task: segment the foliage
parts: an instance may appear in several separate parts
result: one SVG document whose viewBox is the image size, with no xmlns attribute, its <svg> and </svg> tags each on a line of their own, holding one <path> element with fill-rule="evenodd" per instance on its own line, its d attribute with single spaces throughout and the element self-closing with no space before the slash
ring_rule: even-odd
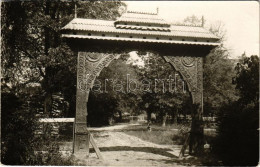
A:
<svg viewBox="0 0 260 167">
<path fill-rule="evenodd" d="M 222 105 L 222 104 L 231 102 L 237 99 L 237 94 L 235 90 L 235 86 L 233 85 L 232 84 L 232 79 L 235 75 L 234 70 L 234 66 L 229 58 L 228 59 L 229 54 L 227 50 L 223 47 L 223 43 L 220 46 L 212 50 L 210 54 L 205 58 L 204 63 L 204 78 L 203 82 L 204 90 L 204 101 L 205 107 L 204 109 L 205 115 L 209 115 L 216 114 L 216 112 Z"/>
<path fill-rule="evenodd" d="M 197 16 L 193 15 L 191 16 L 189 16 L 184 19 L 183 23 L 195 26 L 203 25 L 205 21 L 203 15 L 201 19 L 200 20 Z"/>
<path fill-rule="evenodd" d="M 235 87 L 232 83 L 232 79 L 235 75 L 234 68 L 234 62 L 230 58 L 230 54 L 228 49 L 226 49 L 223 43 L 225 40 L 225 31 L 223 23 L 217 22 L 216 24 L 211 26 L 209 30 L 220 38 L 220 45 L 212 50 L 206 57 L 204 60 L 204 77 L 203 82 L 204 90 L 204 105 L 205 103 L 204 111 L 205 115 L 215 115 L 216 113 L 223 104 L 226 104 L 236 100 L 237 98 L 237 93 Z"/>
<path fill-rule="evenodd" d="M 148 122 L 151 118 L 151 113 L 156 113 L 161 121 L 163 126 L 164 126 L 168 114 L 172 116 L 177 118 L 178 111 L 182 111 L 182 105 L 186 100 L 189 96 L 187 92 L 183 92 L 183 86 L 188 87 L 182 81 L 179 74 L 174 70 L 172 66 L 156 54 L 152 53 L 147 54 L 149 55 L 140 55 L 144 61 L 144 67 L 139 69 L 140 81 L 142 83 L 148 83 L 148 82 L 152 83 L 149 88 L 145 91 L 141 92 L 142 101 L 139 104 L 140 108 L 146 111 L 148 116 Z M 170 85 L 169 80 L 173 80 Z"/>
<path fill-rule="evenodd" d="M 93 126 L 101 126 L 108 125 L 110 124 L 109 119 L 113 119 L 113 117 L 114 111 L 118 104 L 116 99 L 107 94 L 101 95 L 103 96 L 93 95 L 91 92 L 90 94 L 88 104 L 88 125 Z"/>
<path fill-rule="evenodd" d="M 34 151 L 37 143 L 42 143 L 39 139 L 34 138 L 34 131 L 37 126 L 35 123 L 37 113 L 43 116 L 54 116 L 56 108 L 54 103 L 69 104 L 69 111 L 63 112 L 63 116 L 75 116 L 76 76 L 76 70 L 77 58 L 73 51 L 68 47 L 61 37 L 61 33 L 60 29 L 68 23 L 74 17 L 74 1 L 56 1 L 44 0 L 42 1 L 6 1 L 1 3 L 1 18 L 2 22 L 1 31 L 2 36 L 1 41 L 2 46 L 1 53 L 2 58 L 1 69 L 2 76 L 1 80 L 2 96 L 2 120 L 1 124 L 2 144 L 2 162 L 6 164 L 18 165 L 25 164 L 47 163 L 59 165 L 60 156 L 55 156 L 57 149 L 50 154 L 44 154 L 42 158 L 52 158 L 47 161 L 39 161 L 39 156 L 35 157 Z M 91 18 L 114 19 L 119 15 L 117 9 L 123 4 L 119 1 L 110 2 L 102 1 L 93 1 L 83 2 L 79 1 L 77 4 L 79 17 Z M 60 164 L 66 165 L 62 160 Z M 56 101 L 55 95 L 59 95 Z M 51 142 L 47 140 L 44 142 Z"/>
<path fill-rule="evenodd" d="M 11 93 L 2 93 L 2 98 L 1 105 L 2 103 L 1 130 L 1 147 L 2 153 L 1 155 L 2 163 L 8 165 L 47 165 L 71 165 L 73 161 L 72 161 L 71 157 L 66 158 L 62 157 L 59 151 L 59 147 L 57 142 L 51 135 L 51 127 L 47 126 L 44 131 L 43 135 L 37 136 L 35 133 L 39 127 L 39 123 L 37 123 L 37 118 L 34 110 L 37 106 L 40 108 L 42 107 L 34 96 L 23 95 L 30 98 L 23 99 Z"/>
<path fill-rule="evenodd" d="M 36 120 L 32 111 L 28 109 L 21 99 L 15 95 L 11 93 L 1 93 L 1 102 L 2 106 L 1 111 L 1 147 L 2 153 L 1 155 L 2 163 L 10 165 L 14 165 L 23 164 L 27 161 L 28 156 L 28 152 L 31 152 L 31 143 L 33 139 Z"/>
<path fill-rule="evenodd" d="M 45 124 L 42 129 L 43 133 L 34 137 L 33 146 L 34 152 L 30 154 L 30 155 L 27 161 L 26 165 L 47 165 L 45 164 L 52 165 L 60 165 L 64 166 L 73 165 L 75 161 L 72 155 L 67 155 L 65 156 L 60 152 L 59 147 L 58 136 L 53 135 L 52 132 L 53 126 L 50 124 Z"/>
<path fill-rule="evenodd" d="M 129 55 L 127 54 L 122 54 L 118 59 L 113 61 L 109 66 L 102 70 L 100 74 L 96 79 L 94 83 L 93 89 L 92 89 L 89 97 L 88 106 L 88 124 L 91 126 L 100 126 L 109 124 L 109 119 L 114 119 L 114 115 L 119 115 L 119 120 L 117 121 L 122 121 L 122 113 L 136 114 L 138 113 L 136 99 L 138 99 L 138 95 L 133 92 L 127 92 L 126 88 L 127 84 L 127 77 L 136 79 L 135 67 L 128 63 Z"/>
<path fill-rule="evenodd" d="M 242 56 L 242 57 L 239 62 L 236 66 L 236 72 L 237 70 L 236 76 L 234 79 L 234 84 L 236 84 L 236 89 L 238 89 L 240 93 L 240 102 L 244 103 L 242 104 L 247 104 L 252 103 L 257 104 L 259 99 L 259 57 L 257 56 L 246 57 L 244 53 Z"/>
<path fill-rule="evenodd" d="M 2 53 L 3 62 L 2 65 L 3 83 L 15 92 L 19 92 L 24 87 L 31 84 L 39 84 L 43 91 L 44 99 L 44 112 L 51 116 L 53 109 L 53 102 L 52 95 L 56 93 L 61 93 L 65 100 L 69 102 L 69 106 L 70 110 L 67 114 L 67 116 L 74 116 L 75 112 L 76 78 L 76 65 L 77 58 L 74 54 L 62 39 L 60 29 L 68 23 L 74 17 L 74 8 L 75 2 L 42 0 L 44 1 L 20 1 L 2 2 L 2 13 L 1 17 L 3 25 L 1 28 L 3 36 L 2 41 L 3 46 Z M 106 1 L 87 1 L 85 2 L 77 1 L 78 15 L 80 17 L 87 18 L 110 19 L 114 19 L 119 16 L 118 9 L 123 3 L 119 1 L 108 2 Z M 13 11 L 19 12 L 19 15 L 13 13 Z"/>
<path fill-rule="evenodd" d="M 204 59 L 203 74 L 203 84 L 204 90 L 203 95 L 204 99 L 204 115 L 208 116 L 212 116 L 216 114 L 216 113 L 222 105 L 224 103 L 228 103 L 237 100 L 237 92 L 235 91 L 235 87 L 232 83 L 232 79 L 235 75 L 234 68 L 234 64 L 230 58 L 230 54 L 228 49 L 224 47 L 224 43 L 226 36 L 225 25 L 221 22 L 217 22 L 208 27 L 204 27 L 214 34 L 220 38 L 220 45 L 212 50 Z M 188 17 L 183 20 L 184 23 L 188 23 L 192 25 L 196 25 L 205 24 L 204 16 L 201 19 L 194 15 Z"/>
<path fill-rule="evenodd" d="M 244 166 L 245 165 L 254 166 L 258 164 L 259 156 L 259 135 L 258 131 L 259 125 L 259 105 L 258 101 L 259 97 L 259 90 L 252 87 L 258 87 L 259 83 L 259 64 L 259 60 L 258 56 L 253 56 L 249 57 L 242 57 L 242 58 L 235 68 L 237 73 L 234 79 L 237 88 L 240 94 L 240 98 L 236 101 L 226 105 L 223 105 L 218 116 L 218 120 L 217 137 L 214 143 L 212 152 L 222 161 L 224 165 L 240 165 Z"/>
</svg>

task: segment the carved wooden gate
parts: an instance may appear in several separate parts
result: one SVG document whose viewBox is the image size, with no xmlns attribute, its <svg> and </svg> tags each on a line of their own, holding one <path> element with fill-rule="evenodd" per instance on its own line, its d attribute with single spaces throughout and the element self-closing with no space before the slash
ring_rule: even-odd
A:
<svg viewBox="0 0 260 167">
<path fill-rule="evenodd" d="M 189 91 L 191 92 L 194 110 L 192 112 L 192 117 L 191 136 L 190 147 L 198 153 L 203 150 L 203 63 L 203 59 L 210 51 L 210 50 L 218 45 L 218 38 L 200 26 L 172 25 L 163 20 L 153 13 L 148 13 L 126 12 L 117 21 L 111 21 L 75 18 L 63 28 L 63 36 L 78 55 L 77 78 L 76 117 L 75 121 L 74 142 L 74 152 L 88 152 L 87 144 L 87 105 L 89 92 L 93 85 L 96 78 L 104 67 L 108 66 L 110 62 L 119 57 L 121 53 L 135 50 L 154 51 L 158 53 L 178 71 L 187 83 Z"/>
</svg>

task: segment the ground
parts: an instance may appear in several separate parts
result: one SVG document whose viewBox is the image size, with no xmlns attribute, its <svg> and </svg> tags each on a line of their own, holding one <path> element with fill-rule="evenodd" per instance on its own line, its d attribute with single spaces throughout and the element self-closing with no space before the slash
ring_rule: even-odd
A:
<svg viewBox="0 0 260 167">
<path fill-rule="evenodd" d="M 142 140 L 134 136 L 131 136 L 123 132 L 127 130 L 135 129 L 136 125 L 134 123 L 129 125 L 118 125 L 110 127 L 98 128 L 89 128 L 94 137 L 96 143 L 99 148 L 104 159 L 103 163 L 98 159 L 93 149 L 90 150 L 90 154 L 88 159 L 84 160 L 78 160 L 79 164 L 85 165 L 98 166 L 104 165 L 115 166 L 176 166 L 174 165 L 183 166 L 198 164 L 198 163 L 194 157 L 187 156 L 182 159 L 178 158 L 181 147 L 181 145 L 161 145 Z"/>
</svg>

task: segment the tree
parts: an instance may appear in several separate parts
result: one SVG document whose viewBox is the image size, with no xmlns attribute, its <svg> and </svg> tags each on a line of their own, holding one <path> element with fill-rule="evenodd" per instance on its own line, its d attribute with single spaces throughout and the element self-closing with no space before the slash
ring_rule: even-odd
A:
<svg viewBox="0 0 260 167">
<path fill-rule="evenodd" d="M 172 66 L 156 54 L 152 53 L 148 53 L 148 57 L 146 54 L 141 56 L 144 61 L 144 67 L 139 69 L 140 83 L 146 83 L 148 82 L 153 83 L 149 86 L 151 87 L 149 91 L 144 91 L 140 92 L 141 94 L 142 100 L 139 105 L 142 109 L 146 111 L 148 116 L 147 118 L 149 122 L 151 118 L 151 113 L 157 113 L 158 117 L 163 127 L 165 125 L 168 115 L 175 117 L 177 117 L 177 113 L 178 109 L 180 109 L 182 104 L 189 94 L 183 92 L 184 81 L 183 83 L 179 74 L 174 70 Z M 173 81 L 170 85 L 169 80 Z"/>
<path fill-rule="evenodd" d="M 69 112 L 64 113 L 65 116 L 71 116 L 75 115 L 76 78 L 76 71 L 77 57 L 71 49 L 66 44 L 61 37 L 61 33 L 60 29 L 68 23 L 74 16 L 74 11 L 75 1 L 56 1 L 45 0 L 41 1 L 7 1 L 1 3 L 1 18 L 2 22 L 1 31 L 2 36 L 1 41 L 2 46 L 1 53 L 2 58 L 1 69 L 2 76 L 1 80 L 2 92 L 2 133 L 2 161 L 8 164 L 27 164 L 26 161 L 29 157 L 34 155 L 32 143 L 33 132 L 36 125 L 33 123 L 37 120 L 35 116 L 37 112 L 44 111 L 46 116 L 53 117 L 55 108 L 54 105 L 54 95 L 59 94 L 63 102 L 69 102 Z M 116 10 L 123 4 L 119 1 L 110 2 L 95 1 L 77 2 L 79 17 L 92 18 L 115 19 L 119 14 Z"/>
<path fill-rule="evenodd" d="M 236 83 L 236 89 L 238 89 L 240 94 L 240 101 L 244 104 L 248 104 L 252 103 L 256 105 L 259 101 L 259 57 L 255 55 L 247 58 L 245 54 L 243 54 L 240 60 L 237 64 L 235 68 L 236 72 L 236 76 L 233 81 L 235 85 Z"/>
<path fill-rule="evenodd" d="M 212 50 L 204 59 L 203 72 L 203 84 L 204 90 L 203 94 L 204 108 L 204 115 L 215 115 L 218 110 L 222 105 L 224 103 L 229 103 L 237 99 L 237 93 L 235 87 L 232 83 L 232 79 L 235 75 L 234 64 L 230 58 L 230 54 L 228 49 L 224 46 L 224 42 L 226 39 L 226 32 L 224 24 L 219 21 L 209 26 L 205 26 L 210 32 L 214 34 L 220 38 L 220 45 Z M 188 23 L 192 25 L 198 25 L 205 24 L 204 16 L 201 20 L 195 14 L 184 19 L 183 23 Z"/>
<path fill-rule="evenodd" d="M 235 75 L 234 64 L 230 58 L 230 53 L 225 47 L 223 43 L 225 40 L 225 32 L 224 28 L 223 23 L 219 22 L 211 26 L 210 31 L 216 35 L 220 37 L 220 45 L 214 49 L 208 54 L 204 60 L 204 77 L 203 81 L 204 91 L 204 102 L 205 106 L 204 110 L 206 115 L 214 115 L 223 104 L 224 103 L 229 103 L 237 99 L 237 92 L 234 85 L 232 83 L 232 79 Z"/>
<path fill-rule="evenodd" d="M 220 45 L 212 50 L 204 59 L 203 68 L 203 100 L 204 104 L 203 113 L 204 115 L 213 116 L 217 113 L 223 104 L 224 103 L 229 103 L 237 99 L 235 88 L 232 84 L 232 77 L 235 75 L 232 62 L 229 58 L 229 51 L 225 47 L 223 43 L 225 39 L 225 34 L 224 25 L 222 22 L 218 22 L 215 24 L 209 27 L 205 25 L 205 20 L 203 16 L 202 19 L 200 19 L 194 15 L 183 20 L 184 23 L 189 23 L 192 25 L 198 25 L 200 21 L 203 27 L 207 27 L 208 30 L 220 38 Z M 194 149 L 195 153 L 201 153 L 203 150 L 203 128 L 201 129 L 203 126 L 197 126 L 191 130 L 196 132 L 192 134 L 200 134 L 198 138 L 196 139 L 192 137 L 197 135 L 191 135 L 190 142 L 190 146 L 197 144 L 192 143 L 197 143 L 199 149 L 195 150 Z M 197 108 L 199 106 L 193 105 L 193 110 Z M 193 121 L 192 126 L 197 124 Z M 191 146 L 190 148 L 190 152 L 192 151 Z"/>
<path fill-rule="evenodd" d="M 75 2 L 55 1 L 45 0 L 32 2 L 26 1 L 24 2 L 20 1 L 4 2 L 2 6 L 2 19 L 5 26 L 2 26 L 3 38 L 3 48 L 2 53 L 4 60 L 2 66 L 4 78 L 6 84 L 12 82 L 11 86 L 16 87 L 14 91 L 18 92 L 20 88 L 31 83 L 38 83 L 44 91 L 44 110 L 47 116 L 52 116 L 53 100 L 52 95 L 56 93 L 61 92 L 65 99 L 65 100 L 69 101 L 71 111 L 69 112 L 75 113 L 75 91 L 74 91 L 73 95 L 67 95 L 67 92 L 72 92 L 69 90 L 75 90 L 76 81 L 76 65 L 77 58 L 67 45 L 63 41 L 61 37 L 60 29 L 68 23 L 74 17 L 74 8 Z M 119 17 L 118 8 L 123 4 L 118 1 L 111 2 L 90 1 L 86 2 L 76 2 L 78 7 L 78 16 L 84 18 L 115 19 L 118 15 Z M 19 15 L 13 14 L 13 11 L 19 11 Z M 15 70 L 16 74 L 12 74 Z"/>
<path fill-rule="evenodd" d="M 212 150 L 215 155 L 222 161 L 223 165 L 246 166 L 244 165 L 253 166 L 257 166 L 259 159 L 259 134 L 258 130 L 259 126 L 259 71 L 259 57 L 255 56 L 247 57 L 243 56 L 240 60 L 236 67 L 236 76 L 234 79 L 234 83 L 240 94 L 240 96 L 238 100 L 229 104 L 223 105 L 219 112 L 218 117 L 217 124 L 218 122 L 217 135 Z"/>
<path fill-rule="evenodd" d="M 138 96 L 137 92 L 127 92 L 126 88 L 127 84 L 127 77 L 131 78 L 136 80 L 137 76 L 135 69 L 135 67 L 128 63 L 129 58 L 129 54 L 123 54 L 116 60 L 112 61 L 110 65 L 102 70 L 100 74 L 96 79 L 94 83 L 93 87 L 89 96 L 88 107 L 88 123 L 92 126 L 97 122 L 101 122 L 97 125 L 94 126 L 108 125 L 109 124 L 108 120 L 114 117 L 117 112 L 119 116 L 119 121 L 122 121 L 122 113 L 126 112 L 132 114 L 138 114 L 137 103 Z"/>
<path fill-rule="evenodd" d="M 204 26 L 205 22 L 204 16 L 202 16 L 200 20 L 197 16 L 193 15 L 191 16 L 189 16 L 184 19 L 183 23 L 188 24 L 195 26 Z"/>
</svg>

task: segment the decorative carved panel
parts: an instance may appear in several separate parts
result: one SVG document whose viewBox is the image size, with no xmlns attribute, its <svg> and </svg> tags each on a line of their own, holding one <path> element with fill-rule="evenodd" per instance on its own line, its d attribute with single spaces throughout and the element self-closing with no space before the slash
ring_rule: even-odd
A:
<svg viewBox="0 0 260 167">
<path fill-rule="evenodd" d="M 103 54 L 99 53 L 89 52 L 79 52 L 78 55 L 77 78 L 77 84 L 76 107 L 76 115 L 74 131 L 75 135 L 74 146 L 74 151 L 76 152 L 80 151 L 80 152 L 84 151 L 88 152 L 87 143 L 89 142 L 87 138 L 88 133 L 87 126 L 87 103 L 90 89 L 92 88 L 96 77 L 99 75 L 103 68 L 108 66 L 113 59 L 119 58 L 120 55 Z"/>
<path fill-rule="evenodd" d="M 195 104 L 202 104 L 203 86 L 202 84 L 203 80 L 203 62 L 202 57 L 181 56 L 164 56 L 165 60 L 171 64 L 176 70 L 177 71 L 181 74 L 183 78 L 186 82 L 191 93 L 194 105 Z"/>
<path fill-rule="evenodd" d="M 112 60 L 119 58 L 120 54 L 108 54 L 92 52 L 79 52 L 78 54 L 78 58 L 77 79 L 77 87 L 76 108 L 76 123 L 86 123 L 87 109 L 87 103 L 90 89 L 93 87 L 94 82 L 96 78 L 100 73 L 104 67 L 106 67 L 110 64 Z"/>
</svg>

